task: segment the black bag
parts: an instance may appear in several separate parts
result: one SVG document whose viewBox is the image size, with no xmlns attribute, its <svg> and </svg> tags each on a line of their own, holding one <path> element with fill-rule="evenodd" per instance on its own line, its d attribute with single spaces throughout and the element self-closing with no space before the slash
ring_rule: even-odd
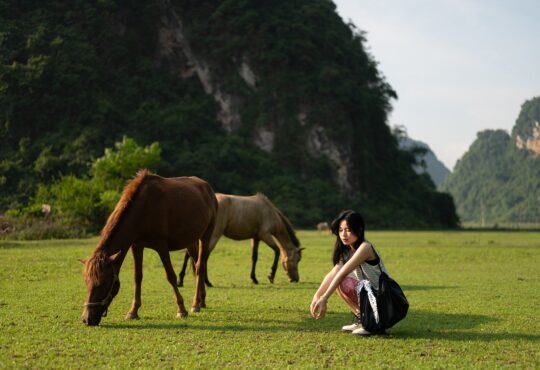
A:
<svg viewBox="0 0 540 370">
<path fill-rule="evenodd" d="M 378 320 L 369 299 L 368 291 L 365 287 L 361 289 L 358 296 L 360 309 L 361 313 L 360 318 L 361 323 L 365 330 L 374 333 L 380 333 L 394 325 L 405 317 L 408 311 L 409 304 L 401 288 L 398 283 L 383 272 L 379 262 L 379 268 L 381 272 L 378 289 L 371 289 L 375 298 L 378 315 Z M 362 269 L 362 276 L 364 274 Z"/>
</svg>

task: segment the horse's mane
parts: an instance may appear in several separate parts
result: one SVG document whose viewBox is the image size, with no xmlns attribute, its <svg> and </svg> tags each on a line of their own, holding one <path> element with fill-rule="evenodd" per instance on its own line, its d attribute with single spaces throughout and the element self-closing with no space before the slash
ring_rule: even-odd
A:
<svg viewBox="0 0 540 370">
<path fill-rule="evenodd" d="M 262 193 L 258 192 L 256 195 L 260 196 L 273 210 L 280 219 L 282 222 L 294 246 L 298 248 L 300 247 L 300 243 L 290 222 L 286 216 Z"/>
<path fill-rule="evenodd" d="M 100 234 L 100 239 L 96 248 L 94 255 L 100 250 L 101 250 L 106 246 L 106 242 L 109 240 L 113 233 L 121 218 L 140 186 L 148 176 L 153 175 L 148 169 L 143 169 L 138 171 L 136 175 L 125 187 L 120 199 L 108 219 Z"/>
<path fill-rule="evenodd" d="M 97 285 L 100 281 L 100 275 L 108 261 L 108 257 L 103 249 L 98 250 L 100 251 L 95 251 L 88 261 L 85 263 L 84 274 L 85 279 L 90 282 Z"/>
</svg>

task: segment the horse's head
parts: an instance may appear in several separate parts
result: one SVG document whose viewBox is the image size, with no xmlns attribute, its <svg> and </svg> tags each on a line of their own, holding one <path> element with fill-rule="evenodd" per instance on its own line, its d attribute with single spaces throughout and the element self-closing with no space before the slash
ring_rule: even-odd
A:
<svg viewBox="0 0 540 370">
<path fill-rule="evenodd" d="M 283 267 L 289 277 L 290 282 L 299 282 L 298 264 L 301 259 L 301 252 L 304 248 L 297 247 L 287 251 L 287 255 L 283 255 L 282 262 Z"/>
<path fill-rule="evenodd" d="M 118 271 L 113 258 L 109 257 L 102 253 L 93 255 L 90 259 L 84 262 L 85 266 L 84 272 L 84 276 L 87 288 L 87 295 L 82 316 L 82 320 L 86 325 L 93 326 L 99 325 L 101 318 L 106 316 L 109 305 L 120 289 L 120 282 L 118 276 Z"/>
</svg>

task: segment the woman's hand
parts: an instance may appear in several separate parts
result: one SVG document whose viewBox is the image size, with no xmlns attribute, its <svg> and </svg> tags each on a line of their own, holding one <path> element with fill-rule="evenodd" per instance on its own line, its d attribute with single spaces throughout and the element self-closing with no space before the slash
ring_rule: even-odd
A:
<svg viewBox="0 0 540 370">
<path fill-rule="evenodd" d="M 316 304 L 319 299 L 320 298 L 316 295 L 315 295 L 312 300 L 311 304 L 310 305 L 310 312 L 313 318 L 314 317 L 315 317 L 314 313 L 314 309 Z"/>
<path fill-rule="evenodd" d="M 315 300 L 315 296 L 314 299 L 310 307 L 311 314 L 313 318 L 317 319 L 321 319 L 325 316 L 327 308 L 327 299 L 323 297 L 319 298 Z"/>
</svg>

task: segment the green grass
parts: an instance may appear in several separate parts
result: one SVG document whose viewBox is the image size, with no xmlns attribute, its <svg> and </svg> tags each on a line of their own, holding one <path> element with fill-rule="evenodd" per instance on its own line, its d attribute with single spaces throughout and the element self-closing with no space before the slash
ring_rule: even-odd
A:
<svg viewBox="0 0 540 370">
<path fill-rule="evenodd" d="M 267 246 L 261 245 L 258 268 L 259 285 L 252 284 L 249 278 L 250 264 L 249 242 L 220 241 L 209 262 L 210 279 L 215 287 L 207 290 L 208 309 L 184 319 L 175 319 L 176 306 L 157 254 L 151 250 L 145 251 L 141 320 L 128 322 L 123 319 L 132 300 L 132 257 L 128 254 L 120 276 L 122 286 L 100 327 L 85 327 L 80 320 L 85 293 L 80 258 L 88 258 L 96 243 L 96 239 L 16 242 L 0 240 L 0 368 L 324 368 L 502 368 L 539 368 L 540 232 L 368 232 L 367 236 L 378 248 L 392 276 L 402 285 L 410 303 L 409 315 L 385 337 L 360 338 L 340 332 L 340 327 L 351 322 L 351 316 L 336 295 L 330 299 L 328 316 L 319 322 L 310 318 L 308 309 L 312 296 L 325 273 L 331 268 L 330 257 L 333 239 L 330 235 L 301 230 L 299 237 L 305 249 L 300 266 L 300 284 L 290 284 L 280 266 L 273 286 L 266 280 L 273 254 Z M 191 303 L 195 279 L 188 273 L 182 293 L 186 302 Z M 173 252 L 173 260 L 178 271 L 183 256 L 180 252 Z"/>
</svg>

